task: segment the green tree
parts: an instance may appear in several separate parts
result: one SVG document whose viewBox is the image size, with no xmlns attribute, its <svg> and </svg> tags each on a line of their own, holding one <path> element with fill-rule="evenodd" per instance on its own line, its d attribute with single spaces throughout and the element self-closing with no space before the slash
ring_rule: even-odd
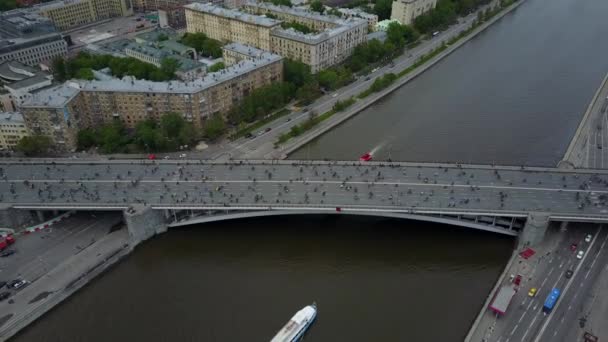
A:
<svg viewBox="0 0 608 342">
<path fill-rule="evenodd" d="M 178 69 L 181 64 L 182 63 L 173 58 L 164 58 L 161 62 L 160 70 L 162 71 L 167 79 L 174 79 L 175 77 L 175 73 Z"/>
<path fill-rule="evenodd" d="M 94 129 L 90 128 L 86 128 L 81 130 L 77 133 L 77 146 L 78 150 L 86 150 L 96 145 L 97 143 L 97 135 Z"/>
<path fill-rule="evenodd" d="M 157 151 L 161 151 L 166 148 L 167 140 L 162 134 L 158 127 L 157 122 L 151 119 L 147 119 L 138 123 L 135 128 L 135 132 L 134 137 L 136 143 L 147 152 Z"/>
<path fill-rule="evenodd" d="M 292 7 L 291 1 L 289 0 L 270 0 L 271 3 L 277 6 L 281 6 L 279 5 L 285 6 Z"/>
<path fill-rule="evenodd" d="M 209 67 L 207 71 L 210 73 L 215 72 L 216 72 L 225 68 L 225 66 L 223 62 L 218 62 Z"/>
<path fill-rule="evenodd" d="M 169 38 L 166 34 L 162 33 L 157 37 L 157 41 L 160 42 L 168 40 Z"/>
<path fill-rule="evenodd" d="M 0 3 L 0 11 L 6 11 L 14 9 L 18 7 L 16 0 L 1 0 Z"/>
<path fill-rule="evenodd" d="M 378 16 L 378 20 L 381 20 L 390 19 L 392 6 L 392 0 L 377 0 L 374 6 L 374 13 Z"/>
<path fill-rule="evenodd" d="M 284 77 L 285 81 L 290 83 L 297 87 L 301 86 L 312 78 L 312 75 L 309 66 L 299 61 L 289 60 L 291 59 L 284 59 Z"/>
<path fill-rule="evenodd" d="M 339 77 L 336 71 L 329 69 L 328 69 L 320 71 L 317 75 L 317 78 L 320 86 L 325 88 L 328 89 L 332 90 L 337 88 L 339 84 Z"/>
<path fill-rule="evenodd" d="M 226 125 L 221 115 L 220 114 L 216 114 L 206 121 L 205 121 L 203 129 L 203 134 L 205 138 L 212 141 L 215 140 L 224 134 L 226 130 Z"/>
<path fill-rule="evenodd" d="M 161 127 L 164 135 L 170 139 L 178 139 L 181 129 L 185 126 L 186 122 L 183 117 L 179 114 L 174 112 L 169 112 L 161 117 L 160 127 Z"/>
<path fill-rule="evenodd" d="M 53 59 L 52 66 L 53 73 L 55 80 L 60 81 L 58 82 L 63 82 L 68 78 L 67 73 L 65 61 L 62 57 L 55 57 L 57 58 Z"/>
<path fill-rule="evenodd" d="M 83 69 L 79 69 L 74 76 L 75 78 L 80 79 L 87 80 L 91 80 L 95 79 L 94 74 L 91 68 L 81 68 Z"/>
<path fill-rule="evenodd" d="M 338 17 L 342 17 L 342 14 L 338 9 L 334 8 L 330 8 L 332 9 L 328 10 L 327 14 L 329 15 L 333 15 Z"/>
<path fill-rule="evenodd" d="M 47 152 L 51 145 L 51 141 L 49 137 L 40 135 L 33 135 L 24 137 L 20 140 L 16 146 L 16 150 L 21 152 L 28 156 L 32 156 L 41 155 Z"/>
<path fill-rule="evenodd" d="M 311 10 L 322 14 L 324 12 L 325 8 L 325 7 L 321 1 L 319 0 L 312 0 L 310 3 L 310 8 Z"/>
<path fill-rule="evenodd" d="M 296 97 L 302 104 L 307 105 L 311 103 L 321 95 L 319 85 L 315 80 L 311 80 L 299 88 L 296 92 Z"/>
<path fill-rule="evenodd" d="M 125 131 L 124 125 L 119 121 L 115 121 L 115 122 L 101 126 L 98 131 L 98 141 L 100 148 L 103 153 L 115 153 L 123 151 L 125 147 L 129 140 L 127 135 Z"/>
</svg>

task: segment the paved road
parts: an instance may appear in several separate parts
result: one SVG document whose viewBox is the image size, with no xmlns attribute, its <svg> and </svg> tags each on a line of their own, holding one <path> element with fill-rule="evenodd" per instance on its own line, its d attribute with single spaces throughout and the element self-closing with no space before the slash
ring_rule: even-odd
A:
<svg viewBox="0 0 608 342">
<path fill-rule="evenodd" d="M 574 313 L 572 303 L 581 298 L 583 289 L 579 289 L 579 279 L 588 276 L 586 267 L 590 262 L 590 258 L 596 253 L 597 243 L 588 251 L 590 244 L 583 241 L 587 234 L 598 235 L 599 227 L 589 224 L 570 224 L 567 231 L 562 231 L 556 226 L 549 230 L 543 243 L 535 248 L 537 254 L 527 260 L 519 257 L 508 273 L 524 275 L 519 290 L 515 295 L 506 313 L 502 317 L 497 317 L 488 310 L 483 320 L 471 341 L 481 341 L 484 337 L 486 342 L 515 342 L 534 341 L 537 337 L 556 342 L 555 336 L 567 332 L 561 325 L 569 322 L 561 312 Z M 557 288 L 563 291 L 560 306 L 555 308 L 554 314 L 548 316 L 542 312 L 544 301 L 553 288 Z M 576 258 L 576 252 L 571 251 L 570 246 L 573 242 L 578 244 L 578 250 L 584 250 L 591 255 L 581 261 Z M 533 287 L 538 289 L 535 297 L 529 297 L 528 292 Z M 567 270 L 571 270 L 575 273 L 571 279 L 567 279 L 565 275 Z M 608 235 L 608 231 L 604 230 L 597 239 L 605 239 Z M 575 284 L 568 291 L 564 292 L 569 283 Z M 550 325 L 541 334 L 544 324 Z M 571 339 L 566 341 L 575 341 Z"/>
<path fill-rule="evenodd" d="M 608 183 L 608 173 L 578 172 L 536 168 L 521 169 L 509 167 L 399 164 L 316 162 L 252 162 L 212 163 L 199 161 L 169 162 L 126 161 L 122 162 L 77 162 L 38 164 L 12 162 L 0 165 L 0 202 L 49 206 L 105 206 L 123 208 L 135 203 L 160 207 L 241 207 L 246 206 L 267 207 L 337 207 L 419 212 L 438 210 L 454 212 L 498 212 L 525 216 L 530 210 L 573 215 L 608 216 L 605 206 Z"/>
<path fill-rule="evenodd" d="M 582 167 L 600 169 L 608 168 L 608 75 L 607 75 L 586 112 L 582 122 L 577 131 L 564 157 L 567 160 L 577 167 Z"/>
<path fill-rule="evenodd" d="M 595 293 L 591 291 L 604 270 L 608 261 L 608 252 L 605 245 L 608 240 L 608 229 L 602 229 L 600 234 L 596 234 L 590 249 L 586 248 L 590 245 L 579 239 L 579 244 L 586 253 L 585 259 L 581 262 L 573 261 L 577 264 L 581 263 L 580 268 L 578 264 L 572 279 L 568 282 L 562 285 L 563 292 L 559 304 L 551 315 L 547 317 L 534 342 L 544 341 L 550 342 L 559 341 L 575 341 L 580 340 L 584 332 L 579 325 L 580 318 L 595 319 L 605 320 L 607 318 L 589 316 L 588 305 L 593 303 L 597 296 L 604 297 L 606 288 L 600 289 Z M 599 336 L 603 339 L 608 338 L 606 335 Z"/>
<path fill-rule="evenodd" d="M 30 234 L 19 236 L 15 244 L 9 248 L 18 252 L 9 257 L 0 258 L 0 279 L 4 281 L 20 278 L 33 282 L 70 256 L 76 254 L 108 233 L 108 227 L 121 220 L 120 213 L 100 213 L 95 214 L 85 213 L 79 213 L 47 229 Z"/>
</svg>

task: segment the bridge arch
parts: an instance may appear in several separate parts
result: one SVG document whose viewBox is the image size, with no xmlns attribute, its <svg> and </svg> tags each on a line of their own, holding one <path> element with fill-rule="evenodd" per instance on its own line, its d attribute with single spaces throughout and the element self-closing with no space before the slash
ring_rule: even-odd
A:
<svg viewBox="0 0 608 342">
<path fill-rule="evenodd" d="M 342 215 L 361 216 L 404 219 L 408 220 L 417 221 L 439 223 L 454 226 L 469 228 L 512 236 L 518 236 L 518 231 L 498 226 L 465 220 L 427 215 L 421 215 L 401 213 L 362 211 L 355 211 L 341 212 L 321 210 L 308 210 L 304 211 L 296 210 L 259 210 L 261 211 L 233 212 L 223 212 L 206 215 L 182 218 L 183 219 L 168 224 L 168 228 L 186 226 L 196 224 L 238 219 L 265 217 L 291 215 Z"/>
</svg>

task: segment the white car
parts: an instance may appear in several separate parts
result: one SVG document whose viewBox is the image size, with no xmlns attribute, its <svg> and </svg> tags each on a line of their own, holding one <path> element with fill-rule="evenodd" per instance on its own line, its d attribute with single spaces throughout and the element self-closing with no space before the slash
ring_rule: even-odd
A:
<svg viewBox="0 0 608 342">
<path fill-rule="evenodd" d="M 585 242 L 587 242 L 587 243 L 591 242 L 592 238 L 592 235 L 591 234 L 587 234 L 585 238 Z"/>
<path fill-rule="evenodd" d="M 584 254 L 584 251 L 580 250 L 579 251 L 576 256 L 578 260 L 579 259 L 582 259 Z"/>
</svg>

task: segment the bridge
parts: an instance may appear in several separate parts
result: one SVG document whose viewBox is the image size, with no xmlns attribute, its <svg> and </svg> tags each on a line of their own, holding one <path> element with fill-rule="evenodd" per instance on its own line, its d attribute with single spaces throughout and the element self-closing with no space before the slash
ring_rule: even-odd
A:
<svg viewBox="0 0 608 342">
<path fill-rule="evenodd" d="M 290 214 L 351 214 L 384 216 L 446 223 L 516 236 L 525 226 L 526 242 L 534 243 L 541 238 L 548 223 L 552 221 L 579 221 L 608 222 L 608 172 L 601 170 L 565 170 L 550 168 L 516 167 L 485 165 L 391 163 L 384 162 L 284 161 L 236 161 L 220 162 L 195 160 L 185 161 L 108 160 L 64 160 L 58 161 L 26 159 L 0 163 L 0 225 L 8 226 L 20 217 L 20 212 L 35 210 L 123 210 L 133 239 L 140 241 L 169 227 L 221 219 Z"/>
</svg>

